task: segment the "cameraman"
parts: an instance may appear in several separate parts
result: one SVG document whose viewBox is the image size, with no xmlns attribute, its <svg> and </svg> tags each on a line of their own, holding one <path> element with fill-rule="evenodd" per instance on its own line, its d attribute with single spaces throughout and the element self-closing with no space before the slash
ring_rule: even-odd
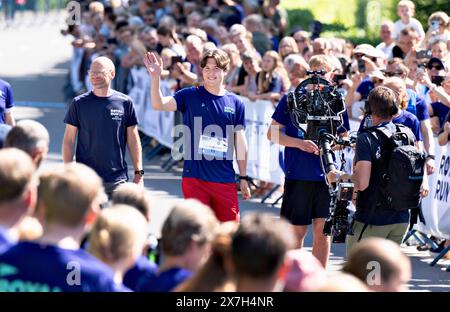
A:
<svg viewBox="0 0 450 312">
<path fill-rule="evenodd" d="M 339 180 L 351 180 L 354 184 L 354 191 L 359 192 L 354 219 L 353 230 L 354 235 L 348 236 L 347 243 L 347 251 L 351 250 L 351 247 L 362 238 L 373 237 L 379 237 L 391 240 L 399 244 L 401 244 L 404 235 L 408 227 L 409 217 L 409 210 L 404 210 L 399 212 L 389 208 L 379 209 L 371 209 L 368 205 L 379 199 L 372 195 L 378 193 L 378 187 L 382 181 L 379 161 L 382 157 L 382 144 L 380 138 L 368 132 L 363 132 L 357 137 L 355 156 L 355 163 L 353 174 L 349 175 L 336 170 L 332 171 L 327 174 L 327 179 L 331 182 L 336 182 Z M 392 121 L 393 117 L 397 114 L 398 108 L 396 104 L 396 94 L 390 89 L 383 86 L 378 86 L 369 93 L 368 101 L 371 111 L 372 122 L 373 126 L 379 128 L 384 127 L 389 129 L 393 133 L 397 132 Z M 415 138 L 410 130 L 406 128 L 408 138 Z"/>
<path fill-rule="evenodd" d="M 280 101 L 272 117 L 272 122 L 267 135 L 269 140 L 275 143 L 286 146 L 284 159 L 285 163 L 285 179 L 283 200 L 280 215 L 290 221 L 293 226 L 298 242 L 299 248 L 303 248 L 303 243 L 308 229 L 308 225 L 313 224 L 313 255 L 326 267 L 330 250 L 330 238 L 322 233 L 324 224 L 329 212 L 330 197 L 328 189 L 320 163 L 319 150 L 316 142 L 309 140 L 304 140 L 304 134 L 294 126 L 287 109 L 287 99 L 285 95 Z M 315 55 L 310 60 L 309 65 L 312 71 L 325 70 L 325 80 L 331 81 L 333 67 L 329 56 L 321 55 Z"/>
</svg>

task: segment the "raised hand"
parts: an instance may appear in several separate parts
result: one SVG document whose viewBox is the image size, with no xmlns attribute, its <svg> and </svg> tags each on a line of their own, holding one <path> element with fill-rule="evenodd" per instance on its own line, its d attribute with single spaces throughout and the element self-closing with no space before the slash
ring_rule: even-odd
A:
<svg viewBox="0 0 450 312">
<path fill-rule="evenodd" d="M 149 73 L 152 78 L 159 78 L 161 75 L 163 68 L 162 60 L 158 57 L 152 52 L 147 52 L 144 56 L 144 63 Z"/>
</svg>

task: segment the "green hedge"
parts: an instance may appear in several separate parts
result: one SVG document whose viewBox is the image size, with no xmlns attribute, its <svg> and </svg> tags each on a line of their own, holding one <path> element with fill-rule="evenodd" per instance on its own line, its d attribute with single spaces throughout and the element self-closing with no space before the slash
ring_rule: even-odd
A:
<svg viewBox="0 0 450 312">
<path fill-rule="evenodd" d="M 335 16 L 330 22 L 324 23 L 322 36 L 326 37 L 337 37 L 347 39 L 356 44 L 362 43 L 379 44 L 379 25 L 385 20 L 396 20 L 396 6 L 397 0 L 358 0 L 302 1 L 297 1 L 297 6 L 304 4 L 301 8 L 295 6 L 294 2 L 288 1 L 282 2 L 288 12 L 290 29 L 297 24 L 307 31 L 309 28 L 309 24 L 316 19 L 323 21 L 323 17 L 326 13 L 325 20 L 330 21 L 330 10 L 334 10 Z"/>
<path fill-rule="evenodd" d="M 440 11 L 446 12 L 448 15 L 450 12 L 450 6 L 448 0 L 414 0 L 416 7 L 416 13 L 415 17 L 421 22 L 425 30 L 428 28 L 428 18 L 433 12 Z"/>
<path fill-rule="evenodd" d="M 286 8 L 288 12 L 290 29 L 296 25 L 300 26 L 307 31 L 311 22 L 316 19 L 322 21 L 329 21 L 324 26 L 323 37 L 338 37 L 347 39 L 356 44 L 363 43 L 378 44 L 379 23 L 385 20 L 390 20 L 395 21 L 399 19 L 396 13 L 396 7 L 399 0 L 317 0 L 313 1 L 305 0 L 284 0 L 281 5 Z M 422 24 L 426 32 L 428 27 L 427 22 L 430 15 L 434 12 L 439 11 L 449 12 L 449 0 L 414 0 L 416 7 L 416 12 L 415 16 Z M 334 12 L 335 18 L 330 20 L 330 12 Z"/>
</svg>

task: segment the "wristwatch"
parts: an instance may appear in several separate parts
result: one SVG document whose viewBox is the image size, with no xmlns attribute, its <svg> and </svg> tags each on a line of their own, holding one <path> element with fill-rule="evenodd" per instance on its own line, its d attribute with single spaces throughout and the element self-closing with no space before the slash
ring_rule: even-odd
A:
<svg viewBox="0 0 450 312">
<path fill-rule="evenodd" d="M 435 160 L 435 155 L 428 154 L 426 157 L 427 161 L 429 159 L 431 159 Z"/>
<path fill-rule="evenodd" d="M 249 180 L 249 176 L 247 175 L 245 176 L 239 176 L 239 180 L 247 180 L 248 181 Z"/>
<path fill-rule="evenodd" d="M 144 174 L 144 170 L 135 170 L 135 175 L 139 175 L 143 176 Z"/>
</svg>

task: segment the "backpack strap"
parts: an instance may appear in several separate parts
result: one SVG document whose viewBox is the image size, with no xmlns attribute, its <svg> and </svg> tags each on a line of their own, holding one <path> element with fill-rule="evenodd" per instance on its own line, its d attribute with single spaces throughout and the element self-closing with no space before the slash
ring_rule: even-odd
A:
<svg viewBox="0 0 450 312">
<path fill-rule="evenodd" d="M 411 129 L 401 124 L 395 124 L 397 133 L 401 133 L 405 135 L 407 139 L 407 145 L 415 145 L 416 139 L 415 135 L 414 134 L 411 130 Z"/>
<path fill-rule="evenodd" d="M 399 145 L 392 139 L 393 133 L 388 128 L 384 126 L 380 127 L 374 126 L 376 127 L 372 127 L 365 129 L 365 131 L 369 132 L 373 138 L 377 140 L 380 144 L 380 147 L 382 151 L 382 159 L 379 160 L 381 161 L 389 158 L 389 154 Z"/>
</svg>

